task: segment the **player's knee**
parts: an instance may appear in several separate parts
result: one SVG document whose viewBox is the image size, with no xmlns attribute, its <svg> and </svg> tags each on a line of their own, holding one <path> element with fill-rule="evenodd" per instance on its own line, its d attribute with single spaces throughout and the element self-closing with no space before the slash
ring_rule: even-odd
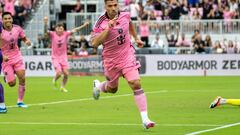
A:
<svg viewBox="0 0 240 135">
<path fill-rule="evenodd" d="M 8 84 L 10 87 L 14 87 L 16 84 L 16 82 L 14 81 L 10 81 L 12 82 L 8 82 Z"/>
<path fill-rule="evenodd" d="M 132 80 L 134 81 L 130 81 L 128 82 L 132 89 L 136 90 L 141 88 L 140 80 Z"/>
<path fill-rule="evenodd" d="M 115 94 L 117 92 L 118 88 L 116 87 L 117 88 L 112 88 L 108 91 L 111 93 Z"/>
<path fill-rule="evenodd" d="M 57 72 L 56 75 L 58 77 L 60 77 L 62 74 L 62 72 Z"/>
<path fill-rule="evenodd" d="M 68 75 L 64 74 L 63 77 L 68 79 Z"/>
<path fill-rule="evenodd" d="M 19 79 L 19 83 L 22 84 L 26 83 L 25 82 L 25 76 L 21 76 L 17 79 Z"/>
<path fill-rule="evenodd" d="M 68 77 L 69 73 L 67 72 L 65 72 L 63 73 L 64 77 Z"/>
</svg>

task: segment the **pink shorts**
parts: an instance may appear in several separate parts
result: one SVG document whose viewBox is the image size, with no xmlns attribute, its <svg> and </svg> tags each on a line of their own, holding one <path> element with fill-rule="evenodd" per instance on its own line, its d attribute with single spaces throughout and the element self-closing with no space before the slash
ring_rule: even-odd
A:
<svg viewBox="0 0 240 135">
<path fill-rule="evenodd" d="M 112 88 L 114 88 L 118 87 L 118 83 L 119 77 L 123 76 L 127 81 L 138 80 L 140 79 L 139 72 L 139 70 L 140 64 L 136 64 L 138 65 L 135 65 L 121 69 L 122 70 L 117 69 L 107 70 L 105 70 L 105 74 L 107 81 L 107 85 Z"/>
<path fill-rule="evenodd" d="M 2 65 L 3 71 L 6 81 L 6 82 L 10 82 L 14 80 L 15 78 L 15 73 L 16 71 L 25 70 L 25 66 L 24 65 L 23 60 L 17 60 L 19 61 L 10 62 L 12 63 L 7 62 L 3 62 Z"/>
<path fill-rule="evenodd" d="M 52 61 L 54 67 L 56 72 L 58 73 L 63 71 L 65 69 L 69 69 L 69 67 L 67 59 L 57 59 L 53 58 Z"/>
</svg>

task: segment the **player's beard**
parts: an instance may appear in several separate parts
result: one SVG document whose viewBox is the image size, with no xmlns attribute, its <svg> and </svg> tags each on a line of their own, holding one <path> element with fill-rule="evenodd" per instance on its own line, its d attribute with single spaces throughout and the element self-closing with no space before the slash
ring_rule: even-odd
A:
<svg viewBox="0 0 240 135">
<path fill-rule="evenodd" d="M 112 19 L 117 15 L 117 11 L 112 11 L 111 13 L 111 17 Z"/>
</svg>

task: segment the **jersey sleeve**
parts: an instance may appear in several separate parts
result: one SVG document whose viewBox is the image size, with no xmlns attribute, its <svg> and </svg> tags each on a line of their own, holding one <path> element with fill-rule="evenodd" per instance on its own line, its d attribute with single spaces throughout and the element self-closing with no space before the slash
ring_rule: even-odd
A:
<svg viewBox="0 0 240 135">
<path fill-rule="evenodd" d="M 99 26 L 97 26 L 95 25 L 92 31 L 92 33 L 97 34 L 101 33 L 104 29 Z"/>
<path fill-rule="evenodd" d="M 26 37 L 24 30 L 20 27 L 18 27 L 19 35 L 20 38 L 22 38 Z"/>
<path fill-rule="evenodd" d="M 67 38 L 73 33 L 69 30 L 65 32 L 67 37 Z"/>
<path fill-rule="evenodd" d="M 97 36 L 104 30 L 101 26 L 101 22 L 100 21 L 102 20 L 98 20 L 94 26 L 91 33 L 90 40 L 91 42 L 94 38 L 95 37 Z M 90 46 L 92 46 L 91 43 Z"/>
<path fill-rule="evenodd" d="M 52 31 L 48 31 L 50 38 L 52 38 L 54 34 L 54 32 Z"/>
</svg>

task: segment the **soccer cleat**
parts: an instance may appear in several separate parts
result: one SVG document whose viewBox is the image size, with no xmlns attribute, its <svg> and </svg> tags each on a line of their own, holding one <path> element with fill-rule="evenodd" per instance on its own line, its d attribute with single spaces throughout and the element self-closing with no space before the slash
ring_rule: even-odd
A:
<svg viewBox="0 0 240 135">
<path fill-rule="evenodd" d="M 68 92 L 68 90 L 66 88 L 62 87 L 60 89 L 61 92 Z"/>
<path fill-rule="evenodd" d="M 100 91 L 98 87 L 100 85 L 100 81 L 98 80 L 94 80 L 93 83 L 93 98 L 96 100 L 98 100 L 100 95 Z"/>
<path fill-rule="evenodd" d="M 18 107 L 22 108 L 26 108 L 29 107 L 22 102 L 18 102 L 17 105 Z"/>
<path fill-rule="evenodd" d="M 7 108 L 6 107 L 4 108 L 0 108 L 0 114 L 3 113 L 7 113 Z"/>
<path fill-rule="evenodd" d="M 220 106 L 220 102 L 222 98 L 223 97 L 218 96 L 218 97 L 214 99 L 214 101 L 210 104 L 209 108 L 214 108 L 218 106 Z"/>
<path fill-rule="evenodd" d="M 52 84 L 53 82 L 53 89 L 55 90 L 59 89 L 57 87 L 57 83 L 53 78 Z"/>
<path fill-rule="evenodd" d="M 153 122 L 149 120 L 143 123 L 143 125 L 144 129 L 148 129 L 154 127 L 155 126 L 155 122 Z"/>
</svg>

